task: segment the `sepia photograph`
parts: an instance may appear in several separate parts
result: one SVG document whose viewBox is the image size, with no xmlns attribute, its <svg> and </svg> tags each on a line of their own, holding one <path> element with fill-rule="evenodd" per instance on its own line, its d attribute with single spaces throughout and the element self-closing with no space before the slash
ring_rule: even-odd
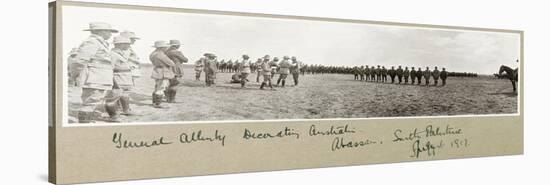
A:
<svg viewBox="0 0 550 185">
<path fill-rule="evenodd" d="M 518 69 L 521 63 L 521 37 L 519 33 L 488 30 L 474 30 L 355 21 L 330 21 L 292 17 L 288 18 L 215 13 L 158 11 L 76 6 L 67 5 L 62 8 L 62 46 L 64 77 L 64 125 L 97 125 L 115 123 L 142 123 L 151 124 L 171 122 L 182 123 L 238 122 L 252 121 L 342 119 L 403 118 L 441 116 L 482 116 L 519 114 L 519 98 Z"/>
</svg>

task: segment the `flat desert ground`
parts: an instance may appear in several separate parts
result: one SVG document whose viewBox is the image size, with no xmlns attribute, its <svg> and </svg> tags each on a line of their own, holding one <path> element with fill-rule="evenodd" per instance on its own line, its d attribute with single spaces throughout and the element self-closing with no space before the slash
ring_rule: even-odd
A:
<svg viewBox="0 0 550 185">
<path fill-rule="evenodd" d="M 256 82 L 256 74 L 251 74 L 246 89 L 241 89 L 239 84 L 229 83 L 232 73 L 217 73 L 216 85 L 209 87 L 205 86 L 203 73 L 200 81 L 195 81 L 194 72 L 192 68 L 187 67 L 184 74 L 183 83 L 179 87 L 176 99 L 177 103 L 162 103 L 168 109 L 156 109 L 151 106 L 151 97 L 154 87 L 154 82 L 150 77 L 152 67 L 142 67 L 142 78 L 137 79 L 134 91 L 131 95 L 131 109 L 138 115 L 121 117 L 124 122 L 143 122 L 204 121 L 249 120 L 306 119 L 359 118 L 463 115 L 477 115 L 518 113 L 518 96 L 513 93 L 510 81 L 486 76 L 471 78 L 449 77 L 445 87 L 438 86 L 400 85 L 385 83 L 377 83 L 352 80 L 354 75 L 334 74 L 320 74 L 300 76 L 300 82 L 299 86 L 293 86 L 292 76 L 287 77 L 286 88 L 274 87 L 276 90 L 259 90 L 260 84 Z M 80 87 L 68 87 L 69 122 L 75 122 L 80 102 Z M 279 75 L 275 75 L 272 82 L 275 83 Z"/>
</svg>

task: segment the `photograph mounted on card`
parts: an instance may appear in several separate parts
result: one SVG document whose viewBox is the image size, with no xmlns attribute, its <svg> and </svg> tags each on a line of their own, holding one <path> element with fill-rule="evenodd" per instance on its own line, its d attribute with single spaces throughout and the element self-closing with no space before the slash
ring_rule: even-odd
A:
<svg viewBox="0 0 550 185">
<path fill-rule="evenodd" d="M 49 182 L 59 184 L 279 170 L 472 157 L 523 154 L 523 31 L 464 27 L 253 13 L 65 1 L 56 1 L 49 4 L 50 72 Z"/>
</svg>

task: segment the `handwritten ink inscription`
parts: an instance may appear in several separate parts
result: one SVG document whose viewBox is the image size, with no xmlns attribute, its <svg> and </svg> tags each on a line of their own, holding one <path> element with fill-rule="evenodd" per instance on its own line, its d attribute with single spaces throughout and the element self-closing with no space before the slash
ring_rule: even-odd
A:
<svg viewBox="0 0 550 185">
<path fill-rule="evenodd" d="M 242 139 L 246 141 L 259 140 L 266 141 L 261 144 L 268 144 L 272 142 L 299 142 L 306 140 L 316 139 L 321 147 L 326 146 L 329 151 L 336 152 L 344 150 L 358 152 L 366 152 L 391 148 L 393 151 L 400 147 L 406 147 L 408 152 L 403 154 L 412 158 L 431 157 L 436 156 L 451 150 L 462 150 L 466 149 L 471 145 L 471 141 L 464 136 L 464 130 L 450 125 L 440 126 L 429 124 L 424 127 L 406 129 L 398 128 L 388 135 L 384 134 L 378 134 L 377 137 L 372 137 L 366 134 L 368 132 L 377 132 L 374 130 L 360 130 L 348 124 L 324 125 L 312 124 L 306 129 L 297 129 L 297 127 L 287 126 L 283 126 L 278 130 L 263 130 L 259 129 L 243 128 L 240 136 L 225 135 L 219 130 L 200 130 L 181 132 L 177 135 L 151 137 L 139 139 L 133 139 L 137 137 L 128 137 L 129 135 L 117 132 L 112 135 L 111 142 L 116 149 L 134 149 L 151 148 L 167 146 L 178 144 L 182 145 L 197 144 L 211 144 L 223 147 L 226 146 L 227 141 L 232 139 L 237 140 Z M 377 148 L 376 146 L 387 146 Z M 295 146 L 303 146 L 298 144 Z"/>
</svg>

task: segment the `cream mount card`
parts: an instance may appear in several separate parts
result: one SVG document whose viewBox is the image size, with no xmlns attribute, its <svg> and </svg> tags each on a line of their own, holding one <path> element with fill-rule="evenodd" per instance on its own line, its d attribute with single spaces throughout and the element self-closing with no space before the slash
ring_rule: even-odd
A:
<svg viewBox="0 0 550 185">
<path fill-rule="evenodd" d="M 236 12 L 64 1 L 49 3 L 50 72 L 49 181 L 56 184 L 110 181 L 310 168 L 523 154 L 523 31 L 512 30 L 433 25 Z"/>
</svg>

